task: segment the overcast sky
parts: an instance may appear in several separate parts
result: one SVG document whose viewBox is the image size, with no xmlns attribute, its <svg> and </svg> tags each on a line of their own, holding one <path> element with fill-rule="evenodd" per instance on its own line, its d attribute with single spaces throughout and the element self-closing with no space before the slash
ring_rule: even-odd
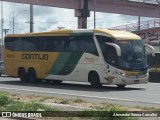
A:
<svg viewBox="0 0 160 120">
<path fill-rule="evenodd" d="M 42 31 L 46 31 L 55 29 L 58 27 L 63 27 L 71 29 L 77 29 L 77 17 L 74 17 L 74 10 L 70 9 L 56 8 L 53 7 L 37 6 L 35 4 L 34 9 L 34 32 Z M 4 29 L 9 29 L 8 33 L 6 34 L 10 34 L 13 33 L 13 16 L 15 16 L 15 33 L 22 33 L 29 32 L 29 22 L 28 24 L 30 16 L 29 15 L 29 5 L 27 4 L 11 3 L 7 2 L 3 2 L 3 9 Z M 138 22 L 138 17 L 136 16 L 121 15 L 119 14 L 101 13 L 97 12 L 96 15 L 96 27 L 99 28 L 108 28 L 123 25 L 131 23 L 135 23 Z M 91 12 L 91 14 L 89 18 L 88 19 L 88 28 L 93 28 L 93 12 Z M 154 18 L 141 18 L 142 22 L 144 20 L 152 19 Z"/>
</svg>

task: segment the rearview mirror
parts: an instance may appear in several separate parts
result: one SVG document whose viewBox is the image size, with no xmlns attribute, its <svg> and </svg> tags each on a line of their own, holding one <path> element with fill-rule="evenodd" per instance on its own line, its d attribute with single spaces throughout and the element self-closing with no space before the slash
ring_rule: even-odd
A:
<svg viewBox="0 0 160 120">
<path fill-rule="evenodd" d="M 118 56 L 120 57 L 121 55 L 121 49 L 117 44 L 105 42 L 105 44 L 112 46 L 116 49 L 117 55 Z"/>
<path fill-rule="evenodd" d="M 155 56 L 155 50 L 151 45 L 145 44 L 144 45 L 145 47 L 150 49 L 151 51 L 152 56 Z"/>
</svg>

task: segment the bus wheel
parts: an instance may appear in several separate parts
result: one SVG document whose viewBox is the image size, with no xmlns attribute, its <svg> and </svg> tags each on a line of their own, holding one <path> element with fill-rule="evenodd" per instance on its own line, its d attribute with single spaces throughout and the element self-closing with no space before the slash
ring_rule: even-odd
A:
<svg viewBox="0 0 160 120">
<path fill-rule="evenodd" d="M 27 74 L 24 68 L 19 68 L 18 72 L 18 76 L 22 82 L 27 82 Z"/>
<path fill-rule="evenodd" d="M 98 72 L 90 72 L 88 78 L 89 83 L 90 82 L 92 87 L 97 88 L 101 87 L 103 85 L 100 83 L 100 79 L 98 74 L 96 73 Z"/>
<path fill-rule="evenodd" d="M 34 83 L 38 82 L 37 81 L 37 77 L 36 72 L 34 69 L 29 69 L 28 72 L 28 78 L 29 82 Z"/>
<path fill-rule="evenodd" d="M 125 88 L 126 85 L 117 85 L 117 87 L 121 89 Z"/>
</svg>

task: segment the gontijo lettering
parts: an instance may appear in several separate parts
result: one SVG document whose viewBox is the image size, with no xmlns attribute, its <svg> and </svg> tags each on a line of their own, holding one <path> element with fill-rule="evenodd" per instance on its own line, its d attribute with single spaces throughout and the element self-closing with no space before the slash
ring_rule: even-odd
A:
<svg viewBox="0 0 160 120">
<path fill-rule="evenodd" d="M 22 54 L 22 59 L 31 60 L 29 59 L 36 60 L 48 60 L 48 54 Z"/>
</svg>

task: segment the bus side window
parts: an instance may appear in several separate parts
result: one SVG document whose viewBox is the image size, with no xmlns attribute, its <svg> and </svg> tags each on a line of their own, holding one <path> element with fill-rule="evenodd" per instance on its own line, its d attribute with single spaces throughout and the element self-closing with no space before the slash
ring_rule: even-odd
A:
<svg viewBox="0 0 160 120">
<path fill-rule="evenodd" d="M 157 66 L 160 70 L 160 54 L 158 52 L 157 55 Z M 160 72 L 160 71 L 159 70 L 159 72 Z"/>
<path fill-rule="evenodd" d="M 147 61 L 149 66 L 152 67 L 153 67 L 153 66 L 155 62 L 155 55 L 153 58 L 153 56 L 149 54 L 148 56 L 147 54 Z"/>
<path fill-rule="evenodd" d="M 13 50 L 13 42 L 15 38 L 6 37 L 5 40 L 5 48 L 9 50 Z"/>
<path fill-rule="evenodd" d="M 160 54 L 158 53 L 156 53 L 155 56 L 155 63 L 154 67 L 156 68 L 156 72 L 160 72 Z"/>
<path fill-rule="evenodd" d="M 85 36 L 80 36 L 77 38 L 78 42 L 79 51 L 84 52 L 85 52 L 96 55 L 97 57 L 98 55 L 97 49 L 93 38 L 93 35 L 83 35 Z"/>
<path fill-rule="evenodd" d="M 88 52 L 93 54 L 97 56 L 98 56 L 98 52 L 94 41 L 92 38 L 88 41 Z M 92 39 L 92 40 L 91 41 L 91 39 Z"/>
<path fill-rule="evenodd" d="M 109 37 L 105 36 L 96 35 L 96 37 L 99 43 L 103 43 L 102 44 L 106 42 L 111 43 L 113 43 L 113 39 Z"/>
<path fill-rule="evenodd" d="M 25 44 L 25 46 L 23 48 L 24 51 L 28 51 L 28 42 L 24 40 L 23 39 L 23 44 Z"/>
<path fill-rule="evenodd" d="M 82 36 L 78 36 L 77 38 L 78 42 L 79 46 L 78 44 L 79 48 L 79 51 L 86 52 L 88 52 L 88 46 L 89 48 L 88 39 L 89 36 L 84 36 L 86 35 Z"/>
<path fill-rule="evenodd" d="M 15 38 L 17 39 L 13 42 L 14 46 L 14 51 L 21 51 L 23 48 L 23 43 L 22 38 Z"/>
<path fill-rule="evenodd" d="M 79 46 L 79 51 L 83 52 L 87 52 L 88 46 L 88 41 L 82 38 L 82 40 L 81 38 L 78 42 Z"/>
<path fill-rule="evenodd" d="M 69 52 L 70 52 L 70 38 L 68 37 L 66 37 L 64 41 L 64 51 Z"/>
<path fill-rule="evenodd" d="M 159 58 L 160 60 L 160 54 L 158 53 L 156 53 L 154 57 L 151 55 L 147 55 L 147 60 L 149 67 L 153 68 L 153 71 L 159 72 L 160 70 L 159 66 L 160 68 L 160 63 Z M 152 69 L 151 68 L 151 70 L 152 70 Z"/>
<path fill-rule="evenodd" d="M 77 50 L 77 45 L 75 40 L 71 40 L 70 43 L 69 51 L 70 50 L 72 52 L 78 51 Z"/>
<path fill-rule="evenodd" d="M 68 38 L 67 46 L 69 46 L 67 48 L 69 52 L 75 52 L 77 49 L 77 42 L 75 36 L 72 36 Z"/>
<path fill-rule="evenodd" d="M 106 62 L 114 66 L 118 64 L 117 61 L 118 59 L 115 48 L 111 46 L 104 44 L 102 44 L 101 47 L 104 58 Z"/>
<path fill-rule="evenodd" d="M 47 43 L 46 46 L 48 47 L 48 51 L 52 51 L 50 52 L 54 51 L 54 46 L 55 48 L 54 41 L 52 40 L 50 40 L 49 45 Z"/>
<path fill-rule="evenodd" d="M 49 51 L 49 47 L 50 48 L 48 45 L 50 44 L 48 44 L 46 39 L 44 37 L 44 40 L 41 40 L 40 45 L 39 45 L 41 49 L 39 50 L 42 51 Z"/>
<path fill-rule="evenodd" d="M 54 50 L 58 52 L 65 50 L 64 49 L 64 40 L 55 40 L 54 43 Z"/>
<path fill-rule="evenodd" d="M 70 41 L 70 47 L 71 51 L 82 52 L 87 52 L 88 46 L 88 42 L 86 38 L 85 40 L 85 36 L 75 36 L 71 38 L 73 39 L 71 40 Z"/>
<path fill-rule="evenodd" d="M 27 39 L 31 39 L 29 40 L 28 41 L 28 47 L 29 51 L 37 51 L 38 50 L 37 45 L 37 41 L 39 40 L 39 36 L 38 38 L 36 37 L 31 37 Z"/>
</svg>

